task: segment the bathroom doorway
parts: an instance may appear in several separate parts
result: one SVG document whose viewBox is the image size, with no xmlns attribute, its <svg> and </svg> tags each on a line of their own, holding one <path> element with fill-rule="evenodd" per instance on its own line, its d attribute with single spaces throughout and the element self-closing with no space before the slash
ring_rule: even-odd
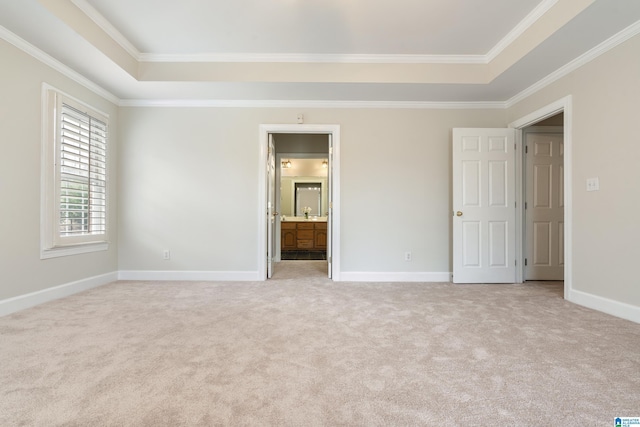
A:
<svg viewBox="0 0 640 427">
<path fill-rule="evenodd" d="M 276 268 L 278 262 L 283 260 L 283 250 L 307 250 L 320 251 L 325 259 L 318 262 L 325 262 L 328 277 L 339 281 L 339 223 L 340 219 L 339 212 L 339 144 L 340 138 L 338 125 L 260 125 L 260 150 L 259 187 L 260 191 L 259 208 L 260 221 L 259 248 L 259 271 L 264 272 L 264 279 L 268 278 L 266 266 L 270 263 Z M 269 156 L 268 145 L 269 140 L 273 141 L 276 168 L 274 176 L 276 196 L 272 206 L 267 199 L 268 177 L 266 173 L 266 163 Z M 296 187 L 301 189 L 305 186 L 295 184 L 312 184 L 320 194 L 320 199 L 316 203 L 302 202 L 303 206 L 297 206 Z M 299 168 L 308 162 L 307 167 L 324 171 L 324 175 L 316 173 L 296 171 L 296 162 Z M 267 234 L 267 228 L 273 231 Z M 267 257 L 263 250 L 267 248 Z"/>
<path fill-rule="evenodd" d="M 273 134 L 277 162 L 280 166 L 279 177 L 276 173 L 276 210 L 279 214 L 275 232 L 276 246 L 274 253 L 276 264 L 281 261 L 301 261 L 306 260 L 327 261 L 327 223 L 329 215 L 328 202 L 328 171 L 329 142 L 328 135 L 318 134 Z"/>
</svg>

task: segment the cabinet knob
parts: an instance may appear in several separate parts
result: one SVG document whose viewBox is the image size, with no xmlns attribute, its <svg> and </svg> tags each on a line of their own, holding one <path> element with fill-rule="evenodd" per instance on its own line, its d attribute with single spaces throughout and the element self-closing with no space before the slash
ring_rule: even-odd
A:
<svg viewBox="0 0 640 427">
<path fill-rule="evenodd" d="M 456 213 L 456 217 L 457 216 L 459 217 L 463 215 L 463 212 L 459 211 L 457 211 Z"/>
</svg>

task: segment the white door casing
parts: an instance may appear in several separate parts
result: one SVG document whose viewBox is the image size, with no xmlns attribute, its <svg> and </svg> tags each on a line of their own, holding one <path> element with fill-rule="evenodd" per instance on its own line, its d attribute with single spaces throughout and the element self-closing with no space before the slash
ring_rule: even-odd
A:
<svg viewBox="0 0 640 427">
<path fill-rule="evenodd" d="M 269 133 L 267 164 L 267 209 L 267 265 L 267 278 L 271 278 L 273 274 L 273 266 L 275 250 L 275 238 L 274 234 L 275 226 L 275 220 L 278 213 L 275 210 L 276 203 L 275 194 L 275 178 L 276 173 L 275 166 L 275 149 L 273 139 L 273 135 Z"/>
<path fill-rule="evenodd" d="M 258 222 L 257 267 L 256 274 L 257 280 L 267 280 L 267 260 L 264 249 L 267 245 L 267 221 L 265 221 L 265 212 L 267 208 L 267 163 L 269 135 L 283 133 L 308 134 L 329 134 L 332 147 L 331 157 L 332 161 L 330 173 L 332 182 L 332 194 L 328 228 L 331 227 L 331 239 L 329 253 L 331 257 L 331 280 L 340 281 L 340 179 L 340 125 L 322 124 L 261 124 L 259 128 L 258 187 L 258 206 L 257 213 Z"/>
<path fill-rule="evenodd" d="M 563 133 L 548 133 L 534 130 L 524 132 L 525 151 L 526 187 L 526 203 L 525 207 L 526 229 L 525 280 L 563 280 L 564 276 L 564 185 L 563 158 L 564 154 Z"/>
<path fill-rule="evenodd" d="M 328 134 L 328 150 L 327 181 L 328 185 L 327 202 L 326 212 L 327 220 L 327 238 L 326 242 L 327 244 L 326 253 L 328 268 L 328 278 L 332 278 L 332 235 L 333 213 L 332 214 L 333 206 L 333 165 L 333 143 L 332 134 Z"/>
<path fill-rule="evenodd" d="M 515 148 L 515 129 L 465 128 L 453 129 L 453 283 L 511 283 L 515 282 Z"/>
<path fill-rule="evenodd" d="M 563 158 L 564 208 L 564 298 L 575 302 L 580 300 L 580 295 L 573 290 L 572 255 L 573 228 L 572 224 L 573 212 L 573 181 L 572 176 L 573 172 L 573 134 L 572 130 L 573 116 L 572 96 L 568 95 L 516 119 L 509 123 L 509 127 L 516 129 L 516 137 L 519 144 L 523 144 L 524 138 L 524 129 L 534 126 L 541 121 L 557 114 L 564 113 L 564 118 L 562 126 L 564 153 Z M 524 261 L 526 252 L 525 241 L 521 238 L 526 235 L 525 228 L 526 220 L 524 212 L 524 182 L 525 178 L 523 172 L 518 172 L 516 176 L 517 181 L 518 195 L 516 244 L 518 265 L 516 274 L 518 279 L 518 284 L 525 280 Z M 524 170 L 524 156 L 518 154 L 516 164 L 517 170 Z"/>
</svg>

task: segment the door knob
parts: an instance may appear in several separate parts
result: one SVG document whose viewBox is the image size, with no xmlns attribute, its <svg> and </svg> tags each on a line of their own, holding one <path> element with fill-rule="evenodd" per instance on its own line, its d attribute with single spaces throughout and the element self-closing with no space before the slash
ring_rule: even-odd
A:
<svg viewBox="0 0 640 427">
<path fill-rule="evenodd" d="M 276 212 L 272 212 L 274 213 L 272 214 L 274 217 L 278 215 L 280 213 Z"/>
<path fill-rule="evenodd" d="M 463 215 L 463 212 L 459 211 L 457 211 L 456 213 L 456 217 L 457 216 L 459 217 Z"/>
</svg>

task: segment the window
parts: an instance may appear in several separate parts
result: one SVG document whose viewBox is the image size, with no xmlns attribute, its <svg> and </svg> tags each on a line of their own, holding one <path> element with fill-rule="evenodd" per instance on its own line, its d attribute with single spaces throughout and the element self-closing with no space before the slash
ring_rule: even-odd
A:
<svg viewBox="0 0 640 427">
<path fill-rule="evenodd" d="M 42 243 L 41 258 L 46 258 L 107 249 L 107 166 L 108 116 L 88 106 L 61 93 L 53 88 L 44 86 L 43 117 L 42 214 Z"/>
</svg>

